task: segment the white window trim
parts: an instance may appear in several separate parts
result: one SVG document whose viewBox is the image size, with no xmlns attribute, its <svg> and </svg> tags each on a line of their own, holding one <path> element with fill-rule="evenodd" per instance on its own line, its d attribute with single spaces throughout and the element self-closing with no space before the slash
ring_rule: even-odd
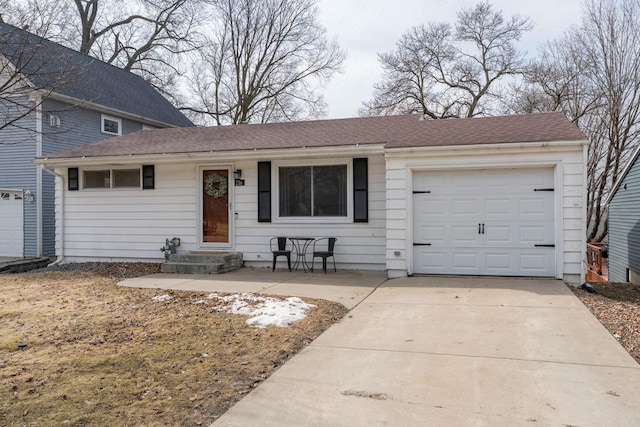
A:
<svg viewBox="0 0 640 427">
<path fill-rule="evenodd" d="M 113 135 L 122 135 L 122 119 L 116 117 L 103 114 L 101 116 L 101 120 L 100 124 L 101 128 L 101 132 L 106 134 Z M 113 121 L 118 123 L 118 131 L 117 133 L 111 132 L 109 132 L 105 130 L 105 120 L 108 120 Z"/>
<path fill-rule="evenodd" d="M 335 158 L 333 159 L 324 159 L 316 161 L 312 160 L 298 160 L 272 161 L 272 175 L 272 223 L 291 224 L 332 224 L 353 223 L 353 183 L 352 158 Z M 347 187 L 347 215 L 338 217 L 322 217 L 318 216 L 300 217 L 283 217 L 279 216 L 279 203 L 280 199 L 279 188 L 279 167 L 286 167 L 328 166 L 346 165 L 347 169 L 347 179 L 346 183 Z"/>
<path fill-rule="evenodd" d="M 137 167 L 104 167 L 86 168 L 79 170 L 79 181 L 81 191 L 133 191 L 142 190 L 143 182 L 142 169 L 142 165 Z M 133 170 L 135 169 L 139 169 L 139 187 L 113 187 L 113 170 Z M 89 188 L 85 187 L 84 178 L 85 172 L 90 172 L 93 171 L 109 171 L 110 175 L 110 188 L 102 187 L 93 187 Z"/>
</svg>

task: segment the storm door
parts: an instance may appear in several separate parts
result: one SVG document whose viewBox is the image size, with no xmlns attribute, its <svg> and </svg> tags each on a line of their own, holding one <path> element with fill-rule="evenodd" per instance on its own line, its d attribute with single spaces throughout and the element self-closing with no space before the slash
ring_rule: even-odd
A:
<svg viewBox="0 0 640 427">
<path fill-rule="evenodd" d="M 229 169 L 202 169 L 202 240 L 205 245 L 208 243 L 230 244 L 230 226 L 229 222 L 230 198 Z"/>
</svg>

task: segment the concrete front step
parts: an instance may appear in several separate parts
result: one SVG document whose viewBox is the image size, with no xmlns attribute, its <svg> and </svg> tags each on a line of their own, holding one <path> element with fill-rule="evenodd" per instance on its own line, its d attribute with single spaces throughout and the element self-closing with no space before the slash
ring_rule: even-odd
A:
<svg viewBox="0 0 640 427">
<path fill-rule="evenodd" d="M 161 271 L 167 273 L 192 274 L 219 274 L 235 270 L 242 267 L 242 254 L 234 252 L 193 252 L 186 254 L 173 254 L 169 256 L 169 260 L 161 266 Z"/>
</svg>

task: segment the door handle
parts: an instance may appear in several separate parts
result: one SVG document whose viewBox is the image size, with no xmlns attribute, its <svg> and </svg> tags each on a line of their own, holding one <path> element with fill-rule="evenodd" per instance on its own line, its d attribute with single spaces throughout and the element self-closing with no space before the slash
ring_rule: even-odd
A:
<svg viewBox="0 0 640 427">
<path fill-rule="evenodd" d="M 478 226 L 478 234 L 485 234 L 485 224 L 483 223 L 479 223 Z"/>
<path fill-rule="evenodd" d="M 485 225 L 486 224 L 482 223 L 482 233 L 480 234 L 485 234 Z"/>
</svg>

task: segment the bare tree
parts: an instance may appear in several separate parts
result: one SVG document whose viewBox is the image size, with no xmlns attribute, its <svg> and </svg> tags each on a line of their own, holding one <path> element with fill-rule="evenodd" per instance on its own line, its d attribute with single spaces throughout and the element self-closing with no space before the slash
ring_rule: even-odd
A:
<svg viewBox="0 0 640 427">
<path fill-rule="evenodd" d="M 568 32 L 558 40 L 546 45 L 539 60 L 532 65 L 526 77 L 526 84 L 517 91 L 519 95 L 513 112 L 562 110 L 589 136 L 590 142 L 587 169 L 587 240 L 597 242 L 603 240 L 608 231 L 607 214 L 603 204 L 612 186 L 616 181 L 629 154 L 640 142 L 640 35 L 637 30 L 640 25 L 640 0 L 629 0 L 622 2 L 611 0 L 585 0 L 582 23 Z"/>
<path fill-rule="evenodd" d="M 0 130 L 14 133 L 4 133 L 0 138 L 0 145 L 16 144 L 22 141 L 13 137 L 21 135 L 28 139 L 37 130 L 30 119 L 34 117 L 33 113 L 39 108 L 43 100 L 53 92 L 60 89 L 74 81 L 78 72 L 83 65 L 79 64 L 72 66 L 67 65 L 67 58 L 59 51 L 52 51 L 47 43 L 40 37 L 12 26 L 5 24 L 0 21 Z M 24 132 L 15 132 L 20 129 Z"/>
<path fill-rule="evenodd" d="M 165 95 L 173 96 L 176 77 L 183 72 L 181 65 L 183 61 L 182 54 L 193 50 L 201 45 L 199 24 L 207 18 L 205 0 L 76 0 L 72 2 L 55 0 L 24 0 L 15 6 L 10 20 L 20 26 L 29 25 L 31 31 L 68 46 L 106 62 L 141 75 Z"/>
<path fill-rule="evenodd" d="M 314 84 L 321 84 L 340 68 L 344 55 L 336 43 L 327 41 L 324 28 L 318 23 L 318 11 L 313 0 L 222 0 L 216 3 L 216 27 L 194 70 L 193 85 L 198 102 L 188 110 L 207 116 L 217 125 L 282 121 L 318 116 L 323 112 L 324 104 L 321 97 L 314 91 Z"/>
<path fill-rule="evenodd" d="M 498 85 L 501 79 L 521 73 L 524 68 L 524 56 L 513 45 L 524 33 L 533 27 L 528 17 L 515 16 L 505 19 L 500 11 L 495 11 L 489 3 L 483 2 L 470 9 L 464 9 L 458 13 L 455 28 L 447 23 L 432 23 L 415 27 L 404 33 L 393 52 L 378 55 L 383 68 L 383 81 L 375 85 L 374 98 L 362 105 L 360 115 L 371 115 L 409 113 L 421 113 L 431 118 L 466 117 L 491 114 L 495 107 L 491 105 L 495 98 L 500 98 Z"/>
</svg>

